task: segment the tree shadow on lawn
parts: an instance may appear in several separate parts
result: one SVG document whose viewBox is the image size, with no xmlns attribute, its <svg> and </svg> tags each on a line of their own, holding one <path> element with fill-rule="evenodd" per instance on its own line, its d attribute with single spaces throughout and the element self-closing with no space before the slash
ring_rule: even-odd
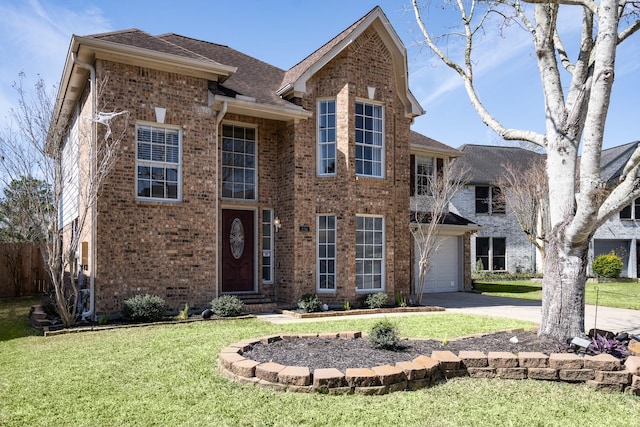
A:
<svg viewBox="0 0 640 427">
<path fill-rule="evenodd" d="M 481 292 L 495 292 L 506 293 L 519 294 L 532 293 L 541 291 L 541 286 L 530 285 L 516 284 L 484 283 L 477 283 L 474 285 L 474 289 Z"/>
</svg>

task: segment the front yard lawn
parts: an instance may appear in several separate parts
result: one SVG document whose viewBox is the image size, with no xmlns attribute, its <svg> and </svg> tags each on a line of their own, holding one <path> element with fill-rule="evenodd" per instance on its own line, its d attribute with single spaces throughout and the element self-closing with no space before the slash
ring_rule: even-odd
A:
<svg viewBox="0 0 640 427">
<path fill-rule="evenodd" d="M 559 426 L 574 425 L 578 416 L 582 423 L 621 426 L 637 425 L 633 414 L 640 414 L 640 398 L 630 395 L 592 391 L 585 386 L 551 382 L 494 380 L 460 378 L 415 392 L 398 392 L 382 396 L 304 394 L 271 390 L 232 382 L 219 374 L 216 363 L 218 352 L 228 344 L 247 338 L 286 332 L 322 332 L 359 329 L 366 332 L 376 320 L 339 320 L 273 325 L 259 319 L 223 320 L 69 334 L 50 337 L 34 336 L 25 325 L 29 302 L 17 306 L 0 305 L 0 332 L 10 323 L 14 332 L 0 337 L 0 426 L 84 426 L 109 425 L 143 426 L 156 425 L 187 426 L 379 426 L 400 425 L 485 426 L 530 425 Z M 456 336 L 507 329 L 532 327 L 531 322 L 444 313 L 432 313 L 393 318 L 403 336 L 450 339 Z"/>
<path fill-rule="evenodd" d="M 586 283 L 586 303 L 593 305 L 597 304 L 603 306 L 640 310 L 640 282 L 613 282 L 609 283 Z M 514 281 L 478 280 L 474 282 L 474 289 L 487 295 L 525 299 L 532 300 L 541 300 L 542 296 L 542 281 L 530 281 L 518 280 Z"/>
</svg>

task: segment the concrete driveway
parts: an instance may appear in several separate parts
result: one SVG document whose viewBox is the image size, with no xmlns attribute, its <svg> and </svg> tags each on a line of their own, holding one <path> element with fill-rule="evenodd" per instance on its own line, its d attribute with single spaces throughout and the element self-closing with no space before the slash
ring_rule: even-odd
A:
<svg viewBox="0 0 640 427">
<path fill-rule="evenodd" d="M 425 294 L 423 298 L 423 304 L 445 307 L 447 312 L 455 312 L 468 313 L 498 317 L 512 318 L 530 321 L 540 324 L 541 318 L 541 302 L 518 299 L 489 296 L 475 293 L 459 292 L 455 293 Z M 599 306 L 587 305 L 585 309 L 585 327 L 587 331 L 592 328 L 602 329 L 614 332 L 624 331 L 640 335 L 640 311 Z"/>
</svg>

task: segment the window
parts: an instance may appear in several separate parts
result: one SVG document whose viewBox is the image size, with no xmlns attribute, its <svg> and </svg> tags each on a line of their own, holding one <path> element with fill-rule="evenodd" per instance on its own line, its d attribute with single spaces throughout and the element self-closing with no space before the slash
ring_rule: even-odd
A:
<svg viewBox="0 0 640 427">
<path fill-rule="evenodd" d="M 434 174 L 434 158 L 430 157 L 416 157 L 415 168 L 415 188 L 417 196 L 424 195 L 431 195 L 431 187 Z"/>
<path fill-rule="evenodd" d="M 318 144 L 318 175 L 336 175 L 336 104 L 335 100 L 318 101 L 318 134 L 317 138 Z"/>
<path fill-rule="evenodd" d="M 624 208 L 620 212 L 620 219 L 633 220 L 640 220 L 640 198 L 636 198 L 634 202 Z"/>
<path fill-rule="evenodd" d="M 317 288 L 318 292 L 336 291 L 336 217 L 333 215 L 319 215 L 317 222 L 317 240 L 318 244 L 317 251 L 317 260 L 318 264 L 317 279 Z"/>
<path fill-rule="evenodd" d="M 356 150 L 356 174 L 360 176 L 379 177 L 383 177 L 384 154 L 383 111 L 383 107 L 379 105 L 370 104 L 362 102 L 356 102 L 355 128 Z"/>
<path fill-rule="evenodd" d="M 506 238 L 492 237 L 476 237 L 476 268 L 480 271 L 502 271 L 506 270 Z M 481 261 L 482 266 L 478 265 Z"/>
<path fill-rule="evenodd" d="M 499 187 L 489 186 L 475 186 L 475 206 L 476 214 L 480 214 L 484 213 L 491 214 L 505 214 L 505 205 L 501 190 Z"/>
<path fill-rule="evenodd" d="M 174 128 L 138 125 L 136 129 L 137 157 L 137 197 L 143 199 L 172 200 L 180 200 L 181 196 L 181 130 Z"/>
<path fill-rule="evenodd" d="M 262 210 L 262 279 L 264 283 L 273 283 L 273 226 L 272 222 L 273 218 L 273 211 L 269 209 Z"/>
<path fill-rule="evenodd" d="M 382 217 L 372 216 L 356 216 L 356 291 L 379 291 L 384 289 L 384 222 Z"/>
<path fill-rule="evenodd" d="M 222 125 L 222 197 L 233 199 L 254 200 L 256 196 L 256 128 L 229 125 Z"/>
</svg>

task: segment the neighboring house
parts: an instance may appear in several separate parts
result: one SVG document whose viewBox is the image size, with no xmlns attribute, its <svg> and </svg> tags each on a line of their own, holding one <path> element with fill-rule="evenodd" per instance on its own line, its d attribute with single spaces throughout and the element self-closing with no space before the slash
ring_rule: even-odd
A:
<svg viewBox="0 0 640 427">
<path fill-rule="evenodd" d="M 72 38 L 59 89 L 53 124 L 70 128 L 67 138 L 62 142 L 70 168 L 85 169 L 87 154 L 103 136 L 77 130 L 93 108 L 91 86 L 108 77 L 107 86 L 97 99 L 97 108 L 106 111 L 129 111 L 129 126 L 115 168 L 103 184 L 94 220 L 84 236 L 79 261 L 86 276 L 84 318 L 120 311 L 124 300 L 138 293 L 163 296 L 170 309 L 205 307 L 220 294 L 238 294 L 249 300 L 292 306 L 304 294 L 315 293 L 327 304 L 359 303 L 370 292 L 410 294 L 411 288 L 410 188 L 412 155 L 445 159 L 459 154 L 441 144 L 410 144 L 412 119 L 424 113 L 409 89 L 406 50 L 381 9 L 376 8 L 289 70 L 282 70 L 225 46 L 173 34 L 154 36 L 136 29 Z M 453 241 L 449 247 L 461 263 L 468 245 L 468 223 L 447 226 Z M 73 203 L 62 206 L 61 218 L 67 230 L 73 226 L 77 208 Z M 462 289 L 469 280 L 467 268 L 459 265 L 454 273 L 453 289 Z"/>
<path fill-rule="evenodd" d="M 605 222 L 596 232 L 590 244 L 589 251 L 589 268 L 588 273 L 592 275 L 591 263 L 596 256 L 613 251 L 620 256 L 623 262 L 622 277 L 633 278 L 638 278 L 640 267 L 640 199 L 635 199 L 631 204 Z M 639 145 L 640 140 L 627 144 L 603 150 L 601 157 L 601 177 L 608 183 L 614 183 L 619 177 L 627 161 Z"/>
<path fill-rule="evenodd" d="M 459 148 L 465 154 L 455 161 L 460 162 L 468 171 L 470 178 L 467 186 L 454 197 L 452 211 L 476 223 L 482 227 L 471 239 L 471 259 L 473 271 L 504 272 L 537 271 L 539 264 L 538 252 L 535 247 L 527 238 L 509 208 L 500 197 L 501 191 L 499 184 L 504 166 L 509 164 L 524 168 L 543 155 L 518 147 L 475 145 L 465 145 Z"/>
<path fill-rule="evenodd" d="M 450 211 L 443 214 L 438 229 L 438 240 L 437 251 L 432 252 L 429 269 L 423 293 L 448 292 L 471 290 L 471 234 L 478 231 L 480 227 L 472 221 Z M 460 151 L 415 132 L 411 132 L 411 168 L 412 172 L 410 185 L 411 193 L 411 208 L 413 221 L 419 220 L 432 221 L 429 211 L 431 191 L 430 187 L 438 178 L 438 174 L 448 162 L 463 155 Z M 417 282 L 419 275 L 418 267 L 419 253 L 418 247 L 414 243 L 413 248 L 414 254 L 412 271 L 413 275 L 412 282 L 415 289 L 419 288 Z"/>
</svg>

